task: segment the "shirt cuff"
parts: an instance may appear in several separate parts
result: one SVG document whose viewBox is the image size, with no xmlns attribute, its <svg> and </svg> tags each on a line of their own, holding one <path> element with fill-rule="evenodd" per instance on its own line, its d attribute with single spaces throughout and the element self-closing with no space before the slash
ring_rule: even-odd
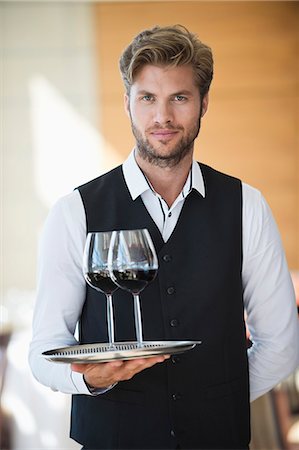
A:
<svg viewBox="0 0 299 450">
<path fill-rule="evenodd" d="M 90 395 L 94 396 L 98 395 L 103 394 L 113 388 L 117 383 L 114 384 L 110 386 L 103 388 L 94 388 L 87 386 L 87 385 L 84 379 L 83 374 L 79 373 L 80 372 L 71 371 L 71 375 L 72 381 L 76 389 L 78 395 L 79 394 Z"/>
<path fill-rule="evenodd" d="M 103 388 L 97 388 L 89 386 L 84 377 L 84 375 L 83 374 L 83 379 L 86 386 L 88 390 L 91 395 L 96 396 L 104 393 L 112 389 L 117 383 L 115 383 L 107 387 Z"/>
</svg>

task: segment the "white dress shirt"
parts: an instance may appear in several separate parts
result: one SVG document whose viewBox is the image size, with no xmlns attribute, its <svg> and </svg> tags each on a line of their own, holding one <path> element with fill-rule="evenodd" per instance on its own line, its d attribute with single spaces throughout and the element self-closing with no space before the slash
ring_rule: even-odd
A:
<svg viewBox="0 0 299 450">
<path fill-rule="evenodd" d="M 244 291 L 244 305 L 253 346 L 248 350 L 250 381 L 250 397 L 252 401 L 269 390 L 296 369 L 299 364 L 299 332 L 294 291 L 278 230 L 267 203 L 259 191 L 242 182 L 243 200 L 243 261 L 242 276 Z M 58 201 L 51 210 L 46 221 L 40 242 L 39 255 L 37 296 L 33 322 L 33 336 L 30 348 L 29 360 L 33 374 L 42 384 L 65 393 L 91 395 L 85 384 L 82 374 L 72 372 L 69 364 L 58 364 L 44 360 L 40 355 L 46 350 L 79 344 L 74 336 L 76 327 L 85 299 L 86 286 L 82 271 L 82 262 L 86 233 L 86 221 L 84 209 L 79 191 L 76 190 Z M 199 165 L 194 161 L 183 190 L 170 208 L 159 194 L 155 193 L 136 162 L 133 151 L 122 166 L 126 182 L 133 201 L 140 195 L 151 217 L 157 225 L 165 242 L 168 240 L 176 224 L 186 197 L 193 187 L 205 198 L 205 186 Z"/>
</svg>

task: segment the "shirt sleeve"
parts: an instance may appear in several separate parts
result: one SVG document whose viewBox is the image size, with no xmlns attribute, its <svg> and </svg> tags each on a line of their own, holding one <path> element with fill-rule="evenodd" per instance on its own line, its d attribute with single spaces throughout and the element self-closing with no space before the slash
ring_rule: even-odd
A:
<svg viewBox="0 0 299 450">
<path fill-rule="evenodd" d="M 86 286 L 82 271 L 82 261 L 86 235 L 86 227 L 85 212 L 79 192 L 75 191 L 57 202 L 51 210 L 47 218 L 40 240 L 38 260 L 37 289 L 36 303 L 33 318 L 32 339 L 29 352 L 29 361 L 33 375 L 41 383 L 56 391 L 73 394 L 83 394 L 92 395 L 84 382 L 83 375 L 72 371 L 70 364 L 59 364 L 48 361 L 41 357 L 41 353 L 47 350 L 79 344 L 74 336 L 77 323 L 80 317 L 85 298 L 85 292 Z"/>
<path fill-rule="evenodd" d="M 248 350 L 250 386 L 250 397 L 251 401 L 264 394 L 285 378 L 299 366 L 299 327 L 294 290 L 280 236 L 270 209 L 260 192 L 243 183 L 243 269 L 242 274 L 244 293 L 244 302 L 246 314 L 246 320 L 253 346 Z"/>
</svg>

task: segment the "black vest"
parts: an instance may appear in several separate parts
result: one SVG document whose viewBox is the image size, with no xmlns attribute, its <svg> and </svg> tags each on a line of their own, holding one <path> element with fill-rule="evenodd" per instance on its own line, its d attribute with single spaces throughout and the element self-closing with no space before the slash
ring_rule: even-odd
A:
<svg viewBox="0 0 299 450">
<path fill-rule="evenodd" d="M 88 231 L 147 228 L 151 234 L 159 259 L 158 277 L 141 293 L 141 303 L 145 340 L 201 340 L 202 344 L 187 352 L 144 371 L 128 381 L 122 382 L 108 392 L 99 396 L 73 395 L 71 437 L 90 449 L 172 449 L 179 445 L 185 449 L 247 449 L 250 441 L 249 410 L 248 368 L 243 305 L 243 293 L 241 276 L 242 264 L 242 191 L 240 181 L 201 164 L 205 184 L 206 198 L 193 189 L 186 199 L 177 224 L 169 240 L 165 244 L 160 233 L 145 207 L 140 197 L 133 201 L 127 188 L 121 166 L 79 188 L 85 209 Z M 107 342 L 106 303 L 104 295 L 87 286 L 86 300 L 82 312 L 80 324 L 80 343 Z M 118 289 L 113 295 L 116 327 L 116 340 L 121 341 L 135 340 L 132 294 Z"/>
</svg>

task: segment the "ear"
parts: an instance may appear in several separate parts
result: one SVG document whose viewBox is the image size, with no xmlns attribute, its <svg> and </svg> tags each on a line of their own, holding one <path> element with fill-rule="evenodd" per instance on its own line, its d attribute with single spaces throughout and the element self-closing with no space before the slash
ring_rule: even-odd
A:
<svg viewBox="0 0 299 450">
<path fill-rule="evenodd" d="M 126 92 L 124 95 L 124 107 L 126 112 L 129 117 L 130 117 L 130 99 L 128 94 Z"/>
<path fill-rule="evenodd" d="M 207 111 L 209 102 L 209 93 L 208 93 L 203 97 L 202 102 L 202 108 L 201 117 L 203 117 Z"/>
</svg>

